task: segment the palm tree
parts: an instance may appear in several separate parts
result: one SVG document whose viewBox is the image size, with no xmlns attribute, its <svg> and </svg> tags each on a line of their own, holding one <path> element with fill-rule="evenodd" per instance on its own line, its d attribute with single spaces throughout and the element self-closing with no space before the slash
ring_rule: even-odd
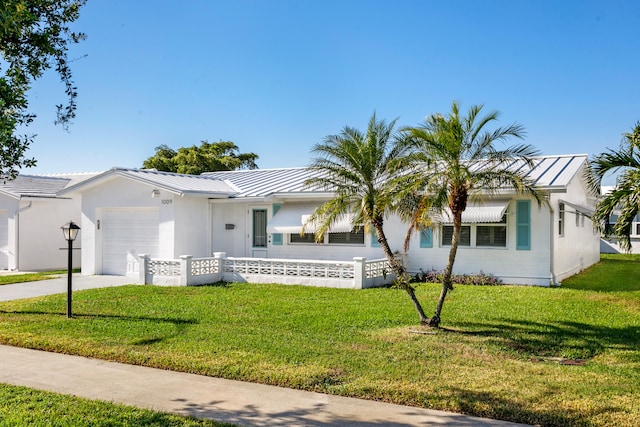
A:
<svg viewBox="0 0 640 427">
<path fill-rule="evenodd" d="M 400 197 L 407 186 L 406 176 L 401 173 L 408 148 L 400 143 L 394 134 L 395 119 L 388 124 L 383 120 L 377 120 L 374 112 L 369 122 L 366 133 L 350 127 L 344 127 L 340 134 L 327 136 L 323 142 L 314 146 L 313 151 L 316 155 L 309 169 L 317 173 L 305 182 L 308 187 L 334 192 L 335 197 L 319 206 L 312 214 L 305 225 L 315 224 L 316 241 L 321 241 L 325 233 L 347 213 L 353 216 L 352 226 L 363 226 L 367 232 L 373 226 L 378 241 L 396 277 L 397 284 L 406 291 L 418 312 L 421 322 L 428 320 L 423 309 L 415 295 L 415 290 L 410 284 L 409 277 L 403 264 L 393 254 L 383 228 L 384 217 L 395 210 Z"/>
<path fill-rule="evenodd" d="M 614 212 L 619 210 L 618 218 L 613 228 L 613 232 L 617 237 L 620 247 L 627 252 L 631 250 L 630 234 L 633 221 L 640 209 L 640 120 L 630 133 L 625 133 L 618 151 L 609 150 L 595 157 L 591 163 L 589 181 L 591 187 L 596 194 L 600 194 L 600 187 L 602 180 L 607 173 L 623 170 L 619 176 L 614 190 L 603 197 L 598 203 L 592 219 L 601 231 L 608 232 L 608 219 Z"/>
<path fill-rule="evenodd" d="M 532 183 L 526 178 L 522 169 L 510 168 L 514 160 L 532 165 L 530 157 L 538 153 L 530 145 L 514 145 L 500 150 L 494 145 L 499 141 L 504 141 L 512 137 L 523 139 L 524 129 L 520 124 L 512 124 L 506 127 L 487 130 L 488 125 L 500 116 L 496 111 L 480 116 L 483 105 L 470 107 L 466 116 L 461 118 L 458 104 L 454 101 L 449 115 L 432 114 L 420 126 L 402 129 L 405 143 L 413 148 L 411 155 L 414 166 L 412 174 L 414 185 L 412 191 L 420 190 L 426 197 L 427 202 L 416 205 L 421 211 L 415 214 L 416 218 L 425 217 L 425 209 L 437 214 L 448 208 L 453 221 L 453 234 L 448 258 L 443 277 L 442 288 L 434 316 L 423 323 L 438 328 L 442 309 L 448 291 L 453 290 L 452 273 L 462 230 L 462 214 L 465 210 L 470 197 L 480 198 L 484 195 L 507 189 L 514 190 L 518 193 L 531 195 L 539 204 L 543 203 L 542 195 L 535 190 Z"/>
</svg>

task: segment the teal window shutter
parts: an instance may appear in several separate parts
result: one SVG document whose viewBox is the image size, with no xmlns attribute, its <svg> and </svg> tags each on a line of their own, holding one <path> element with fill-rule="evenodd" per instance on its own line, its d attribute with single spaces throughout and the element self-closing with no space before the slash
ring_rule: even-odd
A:
<svg viewBox="0 0 640 427">
<path fill-rule="evenodd" d="M 516 250 L 531 250 L 531 228 L 530 207 L 531 203 L 530 200 L 516 200 Z"/>
<path fill-rule="evenodd" d="M 379 242 L 378 241 L 376 232 L 375 228 L 371 227 L 371 233 L 370 231 L 371 239 L 371 247 L 374 248 L 380 248 L 381 246 Z"/>
<path fill-rule="evenodd" d="M 420 233 L 420 248 L 432 248 L 433 246 L 432 229 L 428 228 L 423 230 Z"/>
<path fill-rule="evenodd" d="M 272 245 L 283 245 L 283 234 L 281 233 L 273 233 L 272 236 L 272 240 L 271 238 Z M 281 206 L 281 204 L 273 204 L 272 207 L 272 212 L 273 216 L 275 216 L 279 210 Z"/>
</svg>

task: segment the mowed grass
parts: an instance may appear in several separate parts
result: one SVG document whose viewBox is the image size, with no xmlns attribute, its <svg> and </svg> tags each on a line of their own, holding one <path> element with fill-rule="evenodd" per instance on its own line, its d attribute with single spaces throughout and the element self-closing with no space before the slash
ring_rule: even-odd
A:
<svg viewBox="0 0 640 427">
<path fill-rule="evenodd" d="M 153 426 L 166 427 L 222 427 L 231 425 L 218 423 L 211 421 L 185 417 L 110 403 L 90 400 L 4 384 L 0 384 L 0 426 L 4 427 L 27 426 L 72 426 L 76 427 L 85 426 L 118 426 L 141 427 Z"/>
<path fill-rule="evenodd" d="M 74 319 L 65 319 L 65 295 L 0 303 L 0 343 L 70 353 L 181 371 L 430 408 L 544 426 L 638 426 L 640 418 L 640 291 L 633 279 L 640 257 L 632 257 L 619 274 L 597 272 L 601 269 L 619 268 L 618 257 L 604 257 L 602 263 L 559 288 L 503 286 L 491 287 L 457 286 L 447 299 L 443 313 L 443 329 L 433 330 L 420 326 L 408 297 L 398 289 L 347 290 L 275 285 L 236 284 L 196 287 L 125 286 L 74 293 Z M 439 293 L 440 285 L 420 285 L 417 294 L 427 310 L 432 311 Z M 607 280 L 599 286 L 591 274 L 600 274 Z"/>
<path fill-rule="evenodd" d="M 16 274 L 0 275 L 0 285 L 11 284 L 36 281 L 45 280 L 54 278 L 67 273 L 66 271 L 50 271 L 46 272 L 36 272 L 32 273 Z"/>
</svg>

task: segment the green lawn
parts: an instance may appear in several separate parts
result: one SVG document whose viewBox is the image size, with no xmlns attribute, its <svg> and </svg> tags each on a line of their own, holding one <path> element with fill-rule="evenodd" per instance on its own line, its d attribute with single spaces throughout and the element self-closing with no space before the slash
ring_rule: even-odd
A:
<svg viewBox="0 0 640 427">
<path fill-rule="evenodd" d="M 0 427 L 29 426 L 72 426 L 76 427 L 85 426 L 118 426 L 141 427 L 153 426 L 164 427 L 220 427 L 229 425 L 206 420 L 202 420 L 119 405 L 111 403 L 95 401 L 3 384 L 0 384 Z"/>
<path fill-rule="evenodd" d="M 48 272 L 41 272 L 18 274 L 12 274 L 4 275 L 0 276 L 0 285 L 20 283 L 27 282 L 45 280 L 54 278 L 67 273 L 66 271 L 50 271 Z"/>
<path fill-rule="evenodd" d="M 402 291 L 394 289 L 346 290 L 274 285 L 235 284 L 199 287 L 124 286 L 74 293 L 74 319 L 65 319 L 65 295 L 0 303 L 0 339 L 1 343 L 75 354 L 215 376 L 464 413 L 543 426 L 637 426 L 640 415 L 640 291 L 637 285 L 639 257 L 628 257 L 603 257 L 602 263 L 558 288 L 502 286 L 483 287 L 457 286 L 445 304 L 441 331 L 420 327 L 410 301 Z M 420 285 L 417 295 L 430 312 L 435 305 L 440 285 Z"/>
</svg>

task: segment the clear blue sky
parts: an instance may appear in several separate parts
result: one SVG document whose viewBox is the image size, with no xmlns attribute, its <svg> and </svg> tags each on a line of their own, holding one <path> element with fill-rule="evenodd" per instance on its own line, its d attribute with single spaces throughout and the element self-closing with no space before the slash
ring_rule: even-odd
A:
<svg viewBox="0 0 640 427">
<path fill-rule="evenodd" d="M 79 93 L 77 116 L 68 133 L 53 124 L 56 103 L 64 102 L 63 88 L 53 71 L 35 85 L 29 101 L 38 118 L 31 130 L 39 135 L 28 154 L 38 159 L 38 167 L 23 170 L 23 174 L 106 170 L 114 166 L 140 167 L 161 143 L 175 148 L 200 144 L 201 140 L 235 142 L 242 152 L 257 152 L 259 168 L 306 166 L 311 161 L 311 146 L 348 125 L 364 129 L 372 113 L 389 120 L 399 118 L 399 125 L 417 125 L 428 113 L 447 112 L 455 99 L 465 108 L 475 103 L 502 112 L 500 124 L 519 123 L 527 128 L 527 142 L 545 154 L 598 153 L 618 146 L 623 132 L 628 132 L 640 117 L 640 6 L 639 1 L 412 0 L 321 0 L 223 1 L 205 0 L 89 0 L 73 29 L 87 33 L 88 39 L 69 52 Z"/>
</svg>

